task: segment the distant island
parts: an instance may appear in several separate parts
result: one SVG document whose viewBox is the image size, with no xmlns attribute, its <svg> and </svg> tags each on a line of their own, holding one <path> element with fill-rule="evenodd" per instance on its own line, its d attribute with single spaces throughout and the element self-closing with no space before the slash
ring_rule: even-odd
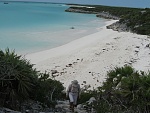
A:
<svg viewBox="0 0 150 113">
<path fill-rule="evenodd" d="M 137 8 L 119 7 L 106 6 L 96 5 L 81 5 L 83 6 L 76 4 L 67 4 L 71 6 L 66 10 L 64 11 L 69 12 L 85 13 L 92 14 L 96 14 L 97 18 L 98 17 L 109 19 L 119 20 L 119 21 L 109 26 L 106 27 L 109 29 L 113 29 L 113 30 L 121 32 L 121 31 L 125 31 L 130 32 L 128 31 L 135 33 L 145 35 L 149 35 L 150 37 L 150 8 Z"/>
</svg>

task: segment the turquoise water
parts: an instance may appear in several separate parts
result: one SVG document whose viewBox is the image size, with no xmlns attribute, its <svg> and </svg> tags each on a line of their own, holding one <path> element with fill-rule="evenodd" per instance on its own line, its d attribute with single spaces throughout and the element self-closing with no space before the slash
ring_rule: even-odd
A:
<svg viewBox="0 0 150 113">
<path fill-rule="evenodd" d="M 4 4 L 3 2 L 0 2 L 0 49 L 4 50 L 6 48 L 15 49 L 16 52 L 21 53 L 32 52 L 42 50 L 42 48 L 47 49 L 59 46 L 69 42 L 70 41 L 74 40 L 77 38 L 81 38 L 79 37 L 70 37 L 69 33 L 67 38 L 67 34 L 63 37 L 64 36 L 60 34 L 67 33 L 67 29 L 69 31 L 72 26 L 79 32 L 84 30 L 89 31 L 93 30 L 104 25 L 105 20 L 96 17 L 95 15 L 91 14 L 70 13 L 65 11 L 69 6 L 62 4 L 39 3 L 23 2 L 8 2 L 8 4 Z M 79 34 L 85 36 L 86 33 L 82 34 Z"/>
</svg>

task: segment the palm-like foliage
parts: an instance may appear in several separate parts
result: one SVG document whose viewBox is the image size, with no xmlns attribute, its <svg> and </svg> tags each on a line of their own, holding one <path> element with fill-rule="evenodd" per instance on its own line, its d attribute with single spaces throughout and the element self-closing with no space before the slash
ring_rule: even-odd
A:
<svg viewBox="0 0 150 113">
<path fill-rule="evenodd" d="M 106 81 L 104 83 L 102 87 L 99 87 L 100 94 L 99 92 L 97 95 L 97 111 L 100 112 L 122 112 L 126 112 L 148 113 L 150 110 L 150 73 L 147 74 L 143 72 L 139 72 L 135 71 L 132 67 L 128 66 L 124 66 L 126 67 L 119 68 L 115 68 L 115 69 L 108 72 Z"/>
<path fill-rule="evenodd" d="M 26 60 L 14 53 L 16 52 L 12 51 L 11 51 L 8 49 L 7 48 L 5 52 L 1 51 L 0 52 L 0 100 L 2 101 L 0 104 L 5 105 L 7 104 L 18 107 L 16 106 L 23 100 L 29 98 L 29 94 L 32 89 L 33 89 L 34 83 L 34 82 L 37 78 L 37 73 L 36 75 L 37 71 L 31 68 L 34 66 L 30 64 L 29 61 Z"/>
<path fill-rule="evenodd" d="M 113 70 L 110 70 L 107 74 L 106 82 L 104 82 L 103 88 L 106 89 L 112 89 L 117 87 L 118 84 L 119 86 L 119 84 L 122 79 L 122 78 L 127 77 L 131 75 L 135 72 L 133 68 L 129 66 L 124 66 L 126 67 L 117 67 Z"/>
<path fill-rule="evenodd" d="M 20 105 L 26 100 L 30 99 L 41 102 L 47 106 L 52 106 L 55 101 L 56 100 L 61 98 L 61 93 L 64 88 L 60 82 L 55 80 L 50 79 L 50 77 L 49 73 L 40 73 L 34 69 L 33 70 L 33 65 L 28 61 L 22 57 L 17 55 L 14 51 L 9 51 L 11 50 L 7 49 L 6 50 L 4 53 L 1 49 L 0 52 L 0 106 L 6 107 L 14 109 L 20 109 L 21 106 Z"/>
<path fill-rule="evenodd" d="M 122 96 L 122 101 L 124 101 L 124 104 L 128 105 L 131 109 L 135 110 L 139 110 L 141 112 L 145 112 L 149 106 L 150 104 L 150 76 L 145 74 L 145 76 L 141 76 L 140 74 L 140 76 L 137 74 L 135 74 L 127 78 L 125 78 L 121 81 L 121 85 L 120 87 L 121 91 L 119 91 L 121 98 Z"/>
</svg>

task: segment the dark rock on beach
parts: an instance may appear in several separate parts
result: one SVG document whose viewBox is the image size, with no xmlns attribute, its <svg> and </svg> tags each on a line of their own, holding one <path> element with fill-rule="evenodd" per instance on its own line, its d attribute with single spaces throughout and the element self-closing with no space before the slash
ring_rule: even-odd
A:
<svg viewBox="0 0 150 113">
<path fill-rule="evenodd" d="M 108 26 L 105 27 L 108 29 L 113 29 L 114 31 L 123 32 L 127 32 L 131 31 L 130 28 L 129 29 L 125 23 L 121 23 L 118 21 Z"/>
</svg>

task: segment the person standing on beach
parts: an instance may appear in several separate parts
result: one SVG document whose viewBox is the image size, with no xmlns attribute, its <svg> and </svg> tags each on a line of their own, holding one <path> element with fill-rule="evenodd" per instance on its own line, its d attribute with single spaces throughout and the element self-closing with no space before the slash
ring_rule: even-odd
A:
<svg viewBox="0 0 150 113">
<path fill-rule="evenodd" d="M 69 97 L 70 104 L 70 108 L 73 112 L 74 110 L 74 106 L 78 105 L 77 104 L 77 100 L 80 96 L 80 85 L 79 85 L 77 80 L 73 80 L 75 81 L 72 81 L 70 85 L 68 86 L 67 90 L 66 97 Z"/>
</svg>

